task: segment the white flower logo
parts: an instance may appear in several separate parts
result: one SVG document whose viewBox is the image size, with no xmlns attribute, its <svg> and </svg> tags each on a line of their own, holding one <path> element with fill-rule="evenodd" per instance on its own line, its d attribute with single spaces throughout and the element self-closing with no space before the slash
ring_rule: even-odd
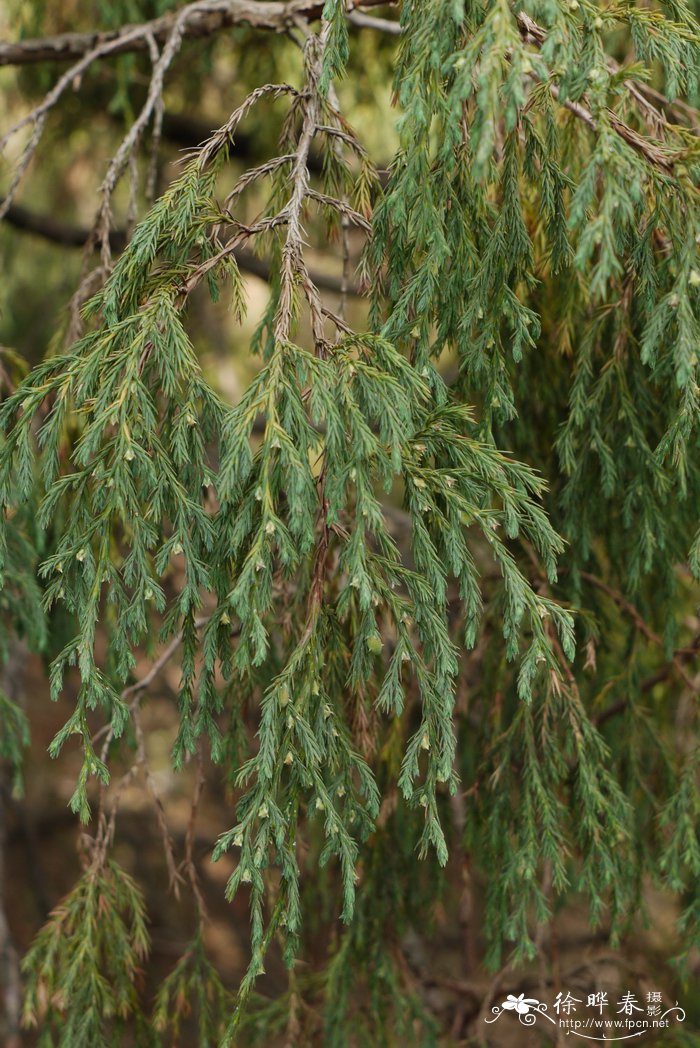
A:
<svg viewBox="0 0 700 1048">
<path fill-rule="evenodd" d="M 518 997 L 508 993 L 506 1000 L 502 1004 L 503 1009 L 516 1011 L 520 1015 L 528 1014 L 531 1007 L 539 1005 L 539 1001 L 535 999 L 526 998 L 523 992 Z"/>
</svg>

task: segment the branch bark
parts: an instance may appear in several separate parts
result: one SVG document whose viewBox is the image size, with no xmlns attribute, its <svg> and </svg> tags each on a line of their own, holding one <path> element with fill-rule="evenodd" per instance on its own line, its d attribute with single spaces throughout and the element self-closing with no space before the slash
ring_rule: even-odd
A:
<svg viewBox="0 0 700 1048">
<path fill-rule="evenodd" d="M 0 43 L 0 66 L 15 66 L 40 63 L 73 61 L 105 45 L 110 56 L 127 52 L 148 51 L 150 38 L 158 44 L 168 39 L 177 18 L 183 16 L 184 8 L 139 25 L 129 25 L 113 31 L 78 33 L 63 33 L 51 37 Z M 321 17 L 324 4 L 319 0 L 289 0 L 285 2 L 257 0 L 209 0 L 206 10 L 198 12 L 188 19 L 184 35 L 188 38 L 208 37 L 236 25 L 247 24 L 252 27 L 280 32 L 296 25 L 299 20 L 311 21 Z M 386 4 L 388 0 L 363 0 L 362 4 L 348 4 L 351 9 L 356 6 L 365 8 Z"/>
</svg>

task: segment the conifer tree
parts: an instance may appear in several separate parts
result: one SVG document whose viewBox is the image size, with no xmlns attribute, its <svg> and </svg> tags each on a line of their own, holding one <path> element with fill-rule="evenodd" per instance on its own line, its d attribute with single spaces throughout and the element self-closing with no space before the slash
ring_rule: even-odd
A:
<svg viewBox="0 0 700 1048">
<path fill-rule="evenodd" d="M 3 218 L 27 225 L 22 195 L 47 151 L 46 132 L 78 90 L 78 122 L 88 120 L 90 86 L 109 68 L 112 114 L 124 133 L 101 167 L 79 282 L 39 362 L 23 361 L 21 331 L 1 358 L 0 455 L 1 658 L 8 683 L 19 644 L 44 656 L 52 699 L 72 702 L 48 753 L 58 763 L 79 748 L 82 757 L 69 807 L 83 827 L 79 879 L 42 924 L 23 960 L 24 1023 L 44 1046 L 322 1044 L 326 1046 L 476 1043 L 500 989 L 563 987 L 555 941 L 558 913 L 577 906 L 619 958 L 657 889 L 678 912 L 677 938 L 664 956 L 664 983 L 681 995 L 697 976 L 700 944 L 700 793 L 697 713 L 700 631 L 696 610 L 700 572 L 700 249 L 697 13 L 683 1 L 594 3 L 590 0 L 402 0 L 401 4 L 243 0 L 147 3 L 100 4 L 103 33 L 74 31 L 45 1 L 0 53 L 0 64 L 22 71 L 23 114 L 7 131 Z M 159 986 L 149 976 L 148 886 L 117 860 L 121 800 L 135 782 L 150 799 L 170 886 L 193 906 L 175 934 L 183 947 Z M 161 163 L 170 94 L 192 48 L 205 80 L 223 53 L 242 72 L 223 122 L 173 167 Z M 236 399 L 224 394 L 199 345 L 204 296 L 227 303 L 245 332 L 250 270 L 267 277 L 267 300 L 247 349 L 249 384 Z M 179 681 L 171 767 L 193 792 L 185 839 L 175 840 L 149 759 L 148 698 L 159 673 L 177 664 Z M 225 899 L 248 908 L 248 961 L 235 986 L 222 980 L 207 941 L 206 869 L 212 860 L 231 864 Z M 440 949 L 440 912 L 461 923 L 467 993 L 481 971 L 491 973 L 449 1020 L 431 1002 L 426 956 Z M 19 793 L 32 718 L 8 685 L 0 695 L 0 754 Z M 362 130 L 361 81 L 366 64 L 371 88 L 393 91 L 390 131 Z M 227 791 L 220 826 L 201 855 L 196 818 L 208 795 Z M 286 993 L 265 992 L 265 964 L 281 956 L 289 973 Z"/>
</svg>

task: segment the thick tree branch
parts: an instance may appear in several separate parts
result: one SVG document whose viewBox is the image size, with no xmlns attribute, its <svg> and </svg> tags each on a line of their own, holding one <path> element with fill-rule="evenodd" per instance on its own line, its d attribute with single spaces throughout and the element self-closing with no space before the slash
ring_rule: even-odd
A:
<svg viewBox="0 0 700 1048">
<path fill-rule="evenodd" d="M 105 48 L 105 54 L 112 55 L 149 49 L 149 39 L 159 44 L 168 39 L 177 18 L 181 17 L 186 9 L 181 9 L 139 25 L 130 25 L 112 31 L 79 33 L 64 33 L 51 37 L 12 42 L 0 43 L 0 66 L 35 64 L 50 61 L 62 62 L 76 60 L 96 49 Z M 301 19 L 308 21 L 320 18 L 324 4 L 318 0 L 290 0 L 283 2 L 256 0 L 209 0 L 204 10 L 199 10 L 188 18 L 184 35 L 188 38 L 199 38 L 211 36 L 225 29 L 242 24 L 280 32 L 292 27 Z M 385 5 L 388 0 L 363 0 L 362 4 L 349 4 L 350 9 L 356 6 L 369 7 Z M 200 8 L 206 5 L 196 4 Z"/>
</svg>

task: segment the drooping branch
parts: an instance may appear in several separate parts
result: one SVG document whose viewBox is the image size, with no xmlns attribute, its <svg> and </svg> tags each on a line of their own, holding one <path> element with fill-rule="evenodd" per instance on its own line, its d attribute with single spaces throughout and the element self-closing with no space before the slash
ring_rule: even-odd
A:
<svg viewBox="0 0 700 1048">
<path fill-rule="evenodd" d="M 662 149 L 658 143 L 649 140 L 628 126 L 613 111 L 607 111 L 612 129 L 629 145 L 653 166 L 659 168 L 668 174 L 673 171 L 673 158 L 669 151 Z M 515 15 L 519 31 L 524 40 L 539 48 L 544 44 L 547 34 L 546 30 L 535 22 L 529 15 L 521 11 Z M 581 103 L 568 100 L 562 104 L 593 131 L 598 130 L 598 124 L 590 111 Z M 650 103 L 643 93 L 643 86 L 627 79 L 625 85 L 638 102 L 641 102 L 644 108 L 648 108 Z M 608 64 L 611 71 L 616 72 L 621 68 L 610 58 Z M 553 84 L 549 87 L 554 98 L 560 98 L 557 86 Z M 657 104 L 664 97 L 654 91 L 654 100 Z M 672 104 L 664 99 L 667 108 Z"/>
<path fill-rule="evenodd" d="M 100 191 L 101 201 L 93 235 L 99 239 L 104 270 L 109 271 L 109 232 L 112 194 L 126 166 L 133 160 L 139 141 L 150 121 L 155 115 L 154 138 L 159 139 L 163 110 L 162 96 L 165 76 L 185 39 L 192 36 L 211 35 L 227 27 L 245 23 L 262 28 L 283 31 L 302 21 L 320 17 L 324 6 L 304 0 L 291 0 L 287 3 L 261 3 L 257 0 L 196 0 L 172 14 L 138 25 L 130 25 L 110 33 L 64 34 L 47 41 L 36 42 L 31 54 L 43 56 L 44 62 L 52 56 L 76 60 L 60 77 L 41 102 L 17 121 L 0 139 L 0 154 L 17 131 L 29 126 L 31 133 L 15 169 L 10 186 L 0 207 L 0 218 L 4 217 L 37 149 L 49 114 L 69 88 L 77 84 L 96 61 L 128 51 L 147 49 L 154 65 L 146 101 L 110 163 Z M 0 66 L 7 51 L 7 46 L 0 45 Z"/>
</svg>

